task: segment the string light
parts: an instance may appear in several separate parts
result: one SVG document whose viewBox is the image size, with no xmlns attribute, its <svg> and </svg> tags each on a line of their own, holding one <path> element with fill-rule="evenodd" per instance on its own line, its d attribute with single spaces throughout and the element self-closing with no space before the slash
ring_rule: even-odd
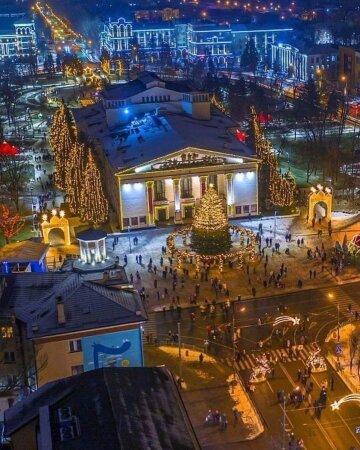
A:
<svg viewBox="0 0 360 450">
<path fill-rule="evenodd" d="M 83 181 L 84 173 L 86 162 L 86 154 L 85 145 L 75 142 L 71 149 L 66 169 L 67 192 L 69 195 L 69 206 L 71 213 L 78 214 L 80 210 L 81 200 L 81 193 L 83 186 Z M 90 191 L 87 195 L 91 195 Z"/>
<path fill-rule="evenodd" d="M 71 112 L 67 106 L 62 101 L 62 103 L 54 115 L 49 132 L 49 142 L 53 151 L 56 169 L 55 178 L 55 185 L 61 190 L 66 191 L 67 185 L 67 164 L 71 149 L 76 140 L 76 128 L 74 125 L 74 120 Z"/>
<path fill-rule="evenodd" d="M 97 167 L 91 151 L 89 151 L 83 179 L 83 187 L 80 196 L 80 216 L 82 220 L 97 225 L 106 221 L 108 216 L 108 202 L 104 195 L 100 173 Z"/>
<path fill-rule="evenodd" d="M 168 236 L 167 241 L 167 246 L 171 254 L 177 257 L 177 266 L 180 270 L 183 261 L 189 258 L 195 258 L 195 264 L 196 272 L 200 272 L 201 264 L 217 264 L 221 272 L 225 261 L 237 259 L 239 267 L 243 267 L 247 256 L 251 261 L 255 259 L 255 250 L 256 242 L 254 233 L 242 227 L 234 225 L 229 225 L 227 217 L 224 212 L 221 200 L 211 184 L 201 200 L 201 205 L 195 216 L 193 226 L 188 226 L 175 231 Z M 239 237 L 239 249 L 232 249 L 232 243 L 230 233 L 231 231 Z M 174 242 L 178 236 L 182 238 L 182 243 L 185 248 L 178 248 Z M 189 236 L 191 242 L 190 247 L 186 248 Z"/>
<path fill-rule="evenodd" d="M 279 166 L 278 160 L 272 148 L 271 142 L 264 137 L 254 105 L 251 108 L 251 125 L 253 130 L 255 141 L 255 148 L 257 155 L 262 160 L 262 172 L 264 178 L 264 169 L 268 169 L 269 172 L 268 187 L 269 198 L 272 204 L 278 206 L 291 206 L 294 202 L 294 197 L 296 186 L 296 182 L 289 168 L 286 174 L 282 176 Z"/>
</svg>

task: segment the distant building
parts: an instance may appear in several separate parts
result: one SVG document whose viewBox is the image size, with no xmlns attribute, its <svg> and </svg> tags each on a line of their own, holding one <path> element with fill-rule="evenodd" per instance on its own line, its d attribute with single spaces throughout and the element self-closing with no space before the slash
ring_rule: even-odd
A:
<svg viewBox="0 0 360 450">
<path fill-rule="evenodd" d="M 310 46 L 302 45 L 298 47 L 287 44 L 273 44 L 271 58 L 273 66 L 278 65 L 282 73 L 288 74 L 298 81 L 305 81 L 316 76 L 317 71 L 330 79 L 336 78 L 337 67 L 338 63 L 338 49 L 328 45 L 320 45 Z"/>
<path fill-rule="evenodd" d="M 251 24 L 220 25 L 213 23 L 184 23 L 170 22 L 170 13 L 159 23 L 137 23 L 120 18 L 116 21 L 111 21 L 105 24 L 100 36 L 101 47 L 105 48 L 112 54 L 130 54 L 132 45 L 136 43 L 148 58 L 153 53 L 159 53 L 163 44 L 169 44 L 173 57 L 177 51 L 186 50 L 191 58 L 211 57 L 214 63 L 224 68 L 231 62 L 239 64 L 242 53 L 248 40 L 253 38 L 257 47 L 261 61 L 266 64 L 271 54 L 271 45 L 284 40 L 293 30 L 289 27 L 275 27 L 255 26 Z"/>
<path fill-rule="evenodd" d="M 12 450 L 53 450 L 57 449 L 88 450 L 110 449 L 115 450 L 133 449 L 172 450 L 200 450 L 200 446 L 181 398 L 175 380 L 169 371 L 164 367 L 148 368 L 113 368 L 101 369 L 46 384 L 36 392 L 6 411 L 5 415 L 6 425 L 6 434 L 11 437 Z"/>
<path fill-rule="evenodd" d="M 0 14 L 0 60 L 7 58 L 14 59 L 18 57 L 26 57 L 36 53 L 36 47 L 37 43 L 36 40 L 35 23 L 33 19 L 29 18 L 23 14 Z"/>
<path fill-rule="evenodd" d="M 258 214 L 258 161 L 249 148 L 238 139 L 237 124 L 217 109 L 211 107 L 209 93 L 192 91 L 186 83 L 165 82 L 152 73 L 142 72 L 137 79 L 128 83 L 109 86 L 101 95 L 101 102 L 89 108 L 73 110 L 77 127 L 93 142 L 104 171 L 104 179 L 109 200 L 118 215 L 121 229 L 151 227 L 159 223 L 183 223 L 191 219 L 209 183 L 213 184 L 222 198 L 229 217 L 240 217 Z"/>
<path fill-rule="evenodd" d="M 353 94 L 358 95 L 360 91 L 360 49 L 349 47 L 339 47 L 339 79 L 343 89 L 345 90 L 345 88 Z"/>
</svg>

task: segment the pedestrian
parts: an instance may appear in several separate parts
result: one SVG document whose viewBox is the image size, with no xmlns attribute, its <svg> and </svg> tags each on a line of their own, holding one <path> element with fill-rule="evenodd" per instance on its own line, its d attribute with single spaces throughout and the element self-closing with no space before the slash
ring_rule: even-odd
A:
<svg viewBox="0 0 360 450">
<path fill-rule="evenodd" d="M 199 356 L 199 362 L 202 363 L 204 359 L 204 357 L 203 353 L 200 353 Z"/>
<path fill-rule="evenodd" d="M 254 298 L 256 295 L 256 288 L 254 287 L 252 287 L 252 294 Z"/>
<path fill-rule="evenodd" d="M 225 430 L 226 429 L 228 424 L 227 419 L 227 417 L 225 413 L 222 413 L 220 418 L 221 428 L 221 429 Z"/>
<path fill-rule="evenodd" d="M 297 371 L 297 380 L 300 381 L 302 373 L 301 369 L 299 368 Z"/>
<path fill-rule="evenodd" d="M 138 255 L 136 255 L 136 262 L 138 265 Z"/>
<path fill-rule="evenodd" d="M 331 390 L 332 391 L 334 391 L 334 384 L 335 380 L 333 375 L 332 374 L 330 382 Z"/>
<path fill-rule="evenodd" d="M 239 420 L 239 413 L 236 407 L 234 407 L 233 410 L 233 414 L 234 424 L 237 424 Z"/>
<path fill-rule="evenodd" d="M 316 279 L 316 270 L 314 270 L 313 273 L 313 278 Z"/>
<path fill-rule="evenodd" d="M 312 279 L 313 272 L 311 271 L 313 270 L 309 270 L 309 278 Z"/>
<path fill-rule="evenodd" d="M 133 284 L 133 275 L 131 272 L 130 277 L 131 284 Z"/>
</svg>

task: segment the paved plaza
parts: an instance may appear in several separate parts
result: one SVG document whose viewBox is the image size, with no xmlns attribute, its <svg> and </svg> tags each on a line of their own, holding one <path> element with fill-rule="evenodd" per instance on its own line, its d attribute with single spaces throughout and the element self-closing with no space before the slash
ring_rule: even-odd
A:
<svg viewBox="0 0 360 450">
<path fill-rule="evenodd" d="M 336 277 L 330 262 L 332 248 L 338 239 L 342 244 L 345 232 L 341 230 L 344 223 L 351 237 L 351 217 L 334 221 L 337 230 L 329 237 L 326 226 L 317 225 L 313 228 L 306 224 L 306 219 L 300 216 L 284 218 L 268 218 L 230 222 L 250 229 L 256 234 L 259 229 L 259 224 L 262 223 L 263 229 L 261 250 L 265 251 L 260 255 L 257 248 L 256 260 L 239 269 L 235 263 L 232 270 L 225 264 L 222 274 L 217 268 L 210 269 L 207 281 L 196 278 L 195 264 L 186 263 L 182 266 L 189 271 L 189 276 L 183 274 L 183 270 L 178 271 L 175 284 L 171 270 L 176 268 L 175 259 L 171 267 L 168 255 L 162 255 L 162 248 L 166 243 L 167 236 L 173 231 L 173 227 L 131 232 L 118 235 L 117 245 L 110 236 L 107 240 L 108 252 L 118 258 L 123 265 L 125 254 L 127 259 L 126 270 L 129 280 L 132 274 L 134 286 L 140 291 L 144 287 L 146 308 L 150 311 L 161 310 L 165 307 L 189 306 L 196 300 L 197 304 L 215 299 L 219 301 L 228 299 L 259 297 L 289 292 L 299 289 L 298 284 L 300 279 L 302 284 L 301 289 L 314 288 L 337 282 L 351 275 L 351 269 L 347 269 Z M 281 289 L 268 281 L 272 273 L 277 276 L 280 272 L 283 263 L 283 274 L 280 281 Z M 223 288 L 216 290 L 212 286 L 212 282 L 216 277 Z M 320 255 L 314 256 L 317 246 L 320 254 L 326 254 L 326 261 L 322 263 Z M 151 258 L 157 269 L 157 273 L 147 267 Z M 280 244 L 280 250 L 278 254 L 272 250 L 275 242 Z M 291 232 L 291 241 L 287 243 L 284 236 Z M 166 266 L 168 271 L 165 279 L 162 274 Z M 266 246 L 265 238 L 269 238 L 269 246 Z M 312 250 L 312 256 L 308 257 L 308 250 Z M 320 228 L 323 235 L 317 234 Z M 163 256 L 163 268 L 160 264 Z M 133 244 L 136 237 L 138 244 Z M 140 254 L 142 258 L 140 265 L 139 258 Z M 289 254 L 284 253 L 289 248 Z"/>
</svg>

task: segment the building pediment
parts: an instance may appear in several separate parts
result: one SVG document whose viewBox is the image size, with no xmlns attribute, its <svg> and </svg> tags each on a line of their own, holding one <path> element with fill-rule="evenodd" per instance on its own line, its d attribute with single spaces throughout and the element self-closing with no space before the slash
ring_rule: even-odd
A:
<svg viewBox="0 0 360 450">
<path fill-rule="evenodd" d="M 200 167 L 239 164 L 254 164 L 259 163 L 257 159 L 219 151 L 218 152 L 209 150 L 189 147 L 172 153 L 164 157 L 158 158 L 120 172 L 116 175 L 138 173 L 136 174 L 162 171 L 167 171 L 196 168 Z"/>
</svg>

